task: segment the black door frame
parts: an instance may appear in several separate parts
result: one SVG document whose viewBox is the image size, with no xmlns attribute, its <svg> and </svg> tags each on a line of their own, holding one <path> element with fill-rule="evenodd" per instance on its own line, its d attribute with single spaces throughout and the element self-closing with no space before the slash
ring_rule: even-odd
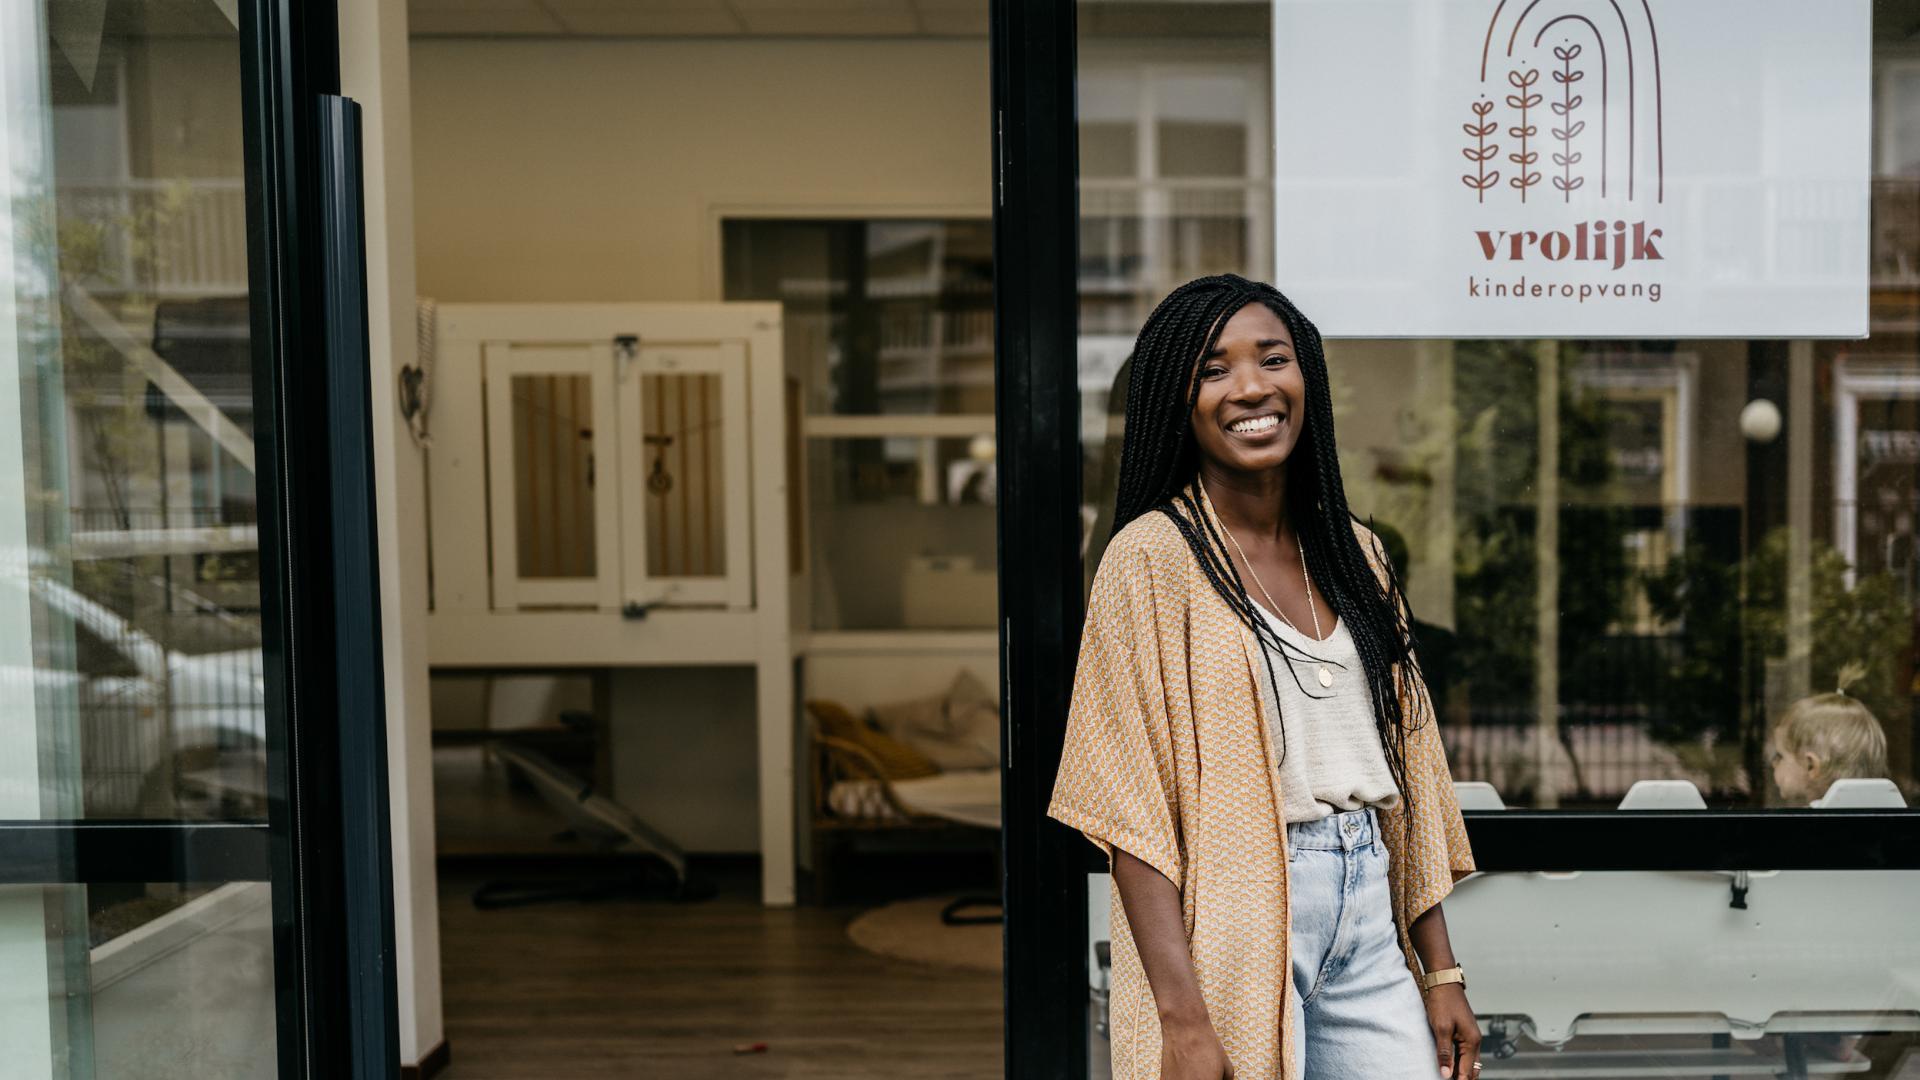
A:
<svg viewBox="0 0 1920 1080">
<path fill-rule="evenodd" d="M 337 13 L 333 0 L 242 0 L 238 6 L 254 411 L 268 801 L 267 821 L 0 821 L 0 885 L 272 882 L 277 1074 L 284 1080 L 383 1080 L 399 1075 L 384 717 L 361 210 L 358 107 L 339 97 Z"/>
<path fill-rule="evenodd" d="M 1064 741 L 1064 722 L 1082 622 L 1080 425 L 1077 380 L 1077 173 L 1075 5 L 1072 0 L 993 0 L 991 11 L 997 493 L 1001 660 L 1005 1054 L 1007 1080 L 1083 1080 L 1088 1069 L 1085 852 L 1098 853 L 1078 833 L 1044 815 Z"/>
<path fill-rule="evenodd" d="M 245 129 L 264 644 L 268 708 L 285 717 L 272 775 L 286 784 L 270 807 L 280 1074 L 283 1080 L 395 1078 L 399 1067 L 384 706 L 375 525 L 358 106 L 341 98 L 337 7 L 333 0 L 252 0 L 242 6 Z"/>
<path fill-rule="evenodd" d="M 994 0 L 991 10 L 999 564 L 1003 714 L 1003 847 L 1005 1044 L 1007 1080 L 1081 1080 L 1087 1075 L 1086 873 L 1107 870 L 1104 854 L 1044 813 L 1060 757 L 1083 610 L 1078 507 L 1081 499 L 1080 410 L 1077 382 L 1077 249 L 1076 0 Z M 1486 871 L 1826 869 L 1920 869 L 1920 810 L 1779 810 L 1716 811 L 1490 811 L 1465 813 L 1477 864 Z"/>
</svg>

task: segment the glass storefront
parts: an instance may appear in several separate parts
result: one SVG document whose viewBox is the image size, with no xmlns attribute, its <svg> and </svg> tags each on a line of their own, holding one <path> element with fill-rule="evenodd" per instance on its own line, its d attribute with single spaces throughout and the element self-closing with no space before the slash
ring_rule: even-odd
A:
<svg viewBox="0 0 1920 1080">
<path fill-rule="evenodd" d="M 1920 325 L 1916 323 L 1915 167 L 1909 131 L 1920 119 L 1911 28 L 1920 6 L 1889 0 L 1874 4 L 1871 330 L 1866 340 L 1333 340 L 1326 345 L 1346 488 L 1355 511 L 1381 534 L 1401 572 L 1469 831 L 1501 812 L 1901 807 L 1920 797 L 1916 531 L 1920 518 Z M 1902 983 L 1920 969 L 1920 944 L 1906 915 L 1917 877 L 1906 870 L 1756 871 L 1487 873 L 1465 880 L 1445 903 L 1455 947 L 1474 979 L 1470 997 L 1489 1036 L 1487 1077 L 1887 1074 L 1912 1052 L 1920 1007 Z M 1129 352 L 1145 315 L 1174 285 L 1203 274 L 1234 272 L 1289 288 L 1286 253 L 1273 251 L 1274 150 L 1288 123 L 1271 105 L 1273 4 L 1114 4 L 1080 0 L 1078 15 L 1079 375 L 1087 582 L 1110 532 Z M 1092 874 L 1090 981 L 1099 1025 L 1107 875 Z M 1795 761 L 1815 743 L 1826 757 L 1811 777 Z M 1105 1075 L 1101 1039 L 1094 1038 L 1092 1075 Z M 1839 748 L 1824 724 L 1861 736 Z M 1849 896 L 1844 920 L 1827 906 Z"/>
<path fill-rule="evenodd" d="M 1339 338 L 1328 345 L 1347 492 L 1400 567 L 1457 789 L 1484 865 L 1445 902 L 1494 1077 L 1920 1076 L 1920 886 L 1908 810 L 1920 800 L 1920 50 L 1920 0 L 1873 2 L 1869 289 L 1865 338 Z M 320 253 L 313 82 L 280 54 L 336 13 L 265 1 L 27 3 L 0 12 L 0 668 L 0 1072 L 33 1080 L 162 1076 L 357 1076 L 344 1019 L 387 1015 L 356 974 L 383 968 L 380 769 L 343 766 L 380 676 L 341 658 L 378 635 L 328 608 L 370 606 L 329 578 L 356 555 L 333 525 L 365 461 L 327 459 L 323 348 L 362 312 L 319 299 L 345 279 Z M 979 781 L 950 822 L 993 832 L 1004 887 L 1008 1076 L 1107 1076 L 1108 880 L 1083 844 L 1042 820 L 1070 669 L 1033 674 L 1077 639 L 1080 601 L 1112 530 L 1129 356 L 1147 312 L 1182 281 L 1227 270 L 1288 287 L 1299 263 L 1277 247 L 1275 156 L 1289 123 L 1275 99 L 1273 28 L 1293 0 L 1008 0 L 995 6 L 992 198 L 866 192 L 827 199 L 707 198 L 694 295 L 780 303 L 787 454 L 783 487 L 796 661 L 795 746 L 833 698 L 922 737 Z M 724 412 L 724 363 L 641 376 L 650 411 L 626 419 L 661 502 L 641 542 L 614 544 L 585 429 L 613 430 L 612 405 L 536 341 L 491 416 L 515 448 L 489 465 L 514 502 L 513 555 L 483 569 L 518 581 L 532 609 L 613 575 L 755 588 L 733 542 L 749 520 L 716 509 L 741 491 L 726 455 L 766 436 Z M 1064 227 L 1011 254 L 1003 219 L 1072 134 Z M 856 834 L 900 807 L 834 804 L 831 770 L 874 754 L 814 740 L 796 772 L 817 773 L 810 823 Z M 594 292 L 553 251 L 498 272 L 540 274 L 542 298 Z M 1787 867 L 1735 866 L 1698 838 L 1735 833 Z M 644 248 L 660 221 L 639 213 L 604 230 Z M 946 3 L 899 2 L 928 38 Z M 421 218 L 442 231 L 456 214 L 423 190 Z M 1051 257 L 1070 264 L 1070 297 L 1048 287 Z M 812 992 L 776 964 L 778 1001 Z M 875 777 L 849 770 L 841 794 L 876 794 Z M 1818 817 L 1854 830 L 1832 855 Z M 293 635 L 323 648 L 295 665 Z M 699 138 L 739 143 L 737 123 Z"/>
<path fill-rule="evenodd" d="M 1872 335 L 1864 342 L 1339 340 L 1328 345 L 1349 499 L 1395 546 L 1432 668 L 1456 779 L 1491 783 L 1509 807 L 1613 807 L 1636 780 L 1686 780 L 1714 807 L 1803 804 L 1771 783 L 1767 732 L 1793 701 L 1843 685 L 1875 714 L 1887 746 L 1873 773 L 1914 791 L 1916 523 L 1920 518 L 1920 455 L 1914 452 L 1920 369 L 1912 314 L 1914 240 L 1899 227 L 1916 194 L 1897 134 L 1920 106 L 1904 71 L 1898 4 L 1877 5 Z M 1178 37 L 1143 10 L 1133 25 L 1104 4 L 1083 3 L 1079 85 L 1081 125 L 1080 377 L 1088 504 L 1109 521 L 1127 351 L 1148 309 L 1176 284 L 1205 273 L 1232 272 L 1273 281 L 1269 11 L 1196 20 Z M 1095 564 L 1106 529 L 1094 528 L 1087 563 Z"/>
</svg>

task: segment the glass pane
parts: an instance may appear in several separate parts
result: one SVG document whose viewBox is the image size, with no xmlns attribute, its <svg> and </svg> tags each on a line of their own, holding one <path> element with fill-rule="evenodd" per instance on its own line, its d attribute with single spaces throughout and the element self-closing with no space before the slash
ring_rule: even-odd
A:
<svg viewBox="0 0 1920 1080">
<path fill-rule="evenodd" d="M 1920 876 L 1912 872 L 1791 871 L 1772 873 L 1678 873 L 1481 874 L 1461 882 L 1444 902 L 1451 941 L 1473 974 L 1470 996 L 1484 1033 L 1485 1074 L 1527 1078 L 1858 1075 L 1901 1076 L 1901 1063 L 1920 1058 L 1920 1014 L 1901 980 L 1920 965 L 1907 911 Z M 1092 1076 L 1108 1076 L 1104 946 L 1112 939 L 1104 880 L 1091 905 Z M 1791 920 L 1755 913 L 1823 910 L 1838 895 L 1849 896 L 1848 919 Z M 1748 908 L 1728 908 L 1737 893 Z"/>
<path fill-rule="evenodd" d="M 242 53 L 231 7 L 212 2 L 129 3 L 104 7 L 30 2 L 0 9 L 0 536 L 9 567 L 0 584 L 0 796 L 0 820 L 223 819 L 265 823 L 268 795 L 241 103 Z M 268 884 L 156 885 L 0 887 L 0 954 L 9 992 L 0 1007 L 8 1077 L 272 1076 L 276 1067 L 270 890 Z"/>
<path fill-rule="evenodd" d="M 1875 2 L 1872 335 L 1867 341 L 1330 341 L 1326 349 L 1342 471 L 1351 506 L 1386 539 L 1408 595 L 1453 777 L 1476 808 L 1913 806 L 1920 797 L 1916 545 L 1920 502 L 1920 82 L 1906 32 L 1920 21 L 1918 0 Z M 1484 1033 L 1488 1077 L 1900 1074 L 1919 1061 L 1920 1012 L 1902 987 L 1920 967 L 1905 911 L 1920 877 L 1902 872 L 1476 874 L 1457 885 L 1444 910 Z M 1285 106 L 1270 117 L 1273 3 L 1079 4 L 1080 340 L 1086 579 L 1090 582 L 1112 530 L 1131 351 L 1145 316 L 1173 287 L 1200 275 L 1232 271 L 1289 289 L 1271 245 L 1272 157 L 1286 145 Z M 1109 1075 L 1108 1011 L 1110 879 L 1090 874 L 1088 973 L 1092 1076 Z M 1815 915 L 1838 894 L 1850 897 L 1845 921 Z"/>
<path fill-rule="evenodd" d="M 997 617 L 994 516 L 995 474 L 992 438 L 984 435 L 971 438 L 911 438 L 811 440 L 808 457 L 812 533 L 814 626 L 823 630 L 914 629 L 992 629 Z"/>
<path fill-rule="evenodd" d="M 35 667 L 72 676 L 43 681 L 36 704 L 42 746 L 52 748 L 40 786 L 52 816 L 265 816 L 252 397 L 239 96 L 239 49 L 233 27 L 212 3 L 158 8 L 82 32 L 56 10 L 32 37 L 15 37 L 7 74 L 16 107 L 7 120 L 11 277 L 8 377 L 15 389 L 8 506 L 17 536 L 34 551 L 28 589 L 17 597 Z"/>
<path fill-rule="evenodd" d="M 1844 784 L 1836 800 L 1915 797 L 1914 527 L 1920 511 L 1920 419 L 1911 300 L 1920 234 L 1910 227 L 1914 182 L 1884 174 L 1874 188 L 1875 335 L 1868 343 L 1333 341 L 1327 347 L 1346 488 L 1354 510 L 1403 543 L 1401 564 L 1456 779 L 1490 783 L 1509 806 L 1617 808 L 1637 781 L 1685 782 L 1705 807 L 1809 805 L 1838 779 L 1892 781 L 1892 787 Z M 1223 49 L 1216 38 L 1248 14 L 1205 5 L 1140 5 L 1134 16 L 1083 4 L 1079 91 L 1101 158 L 1082 171 L 1080 376 L 1088 516 L 1087 581 L 1111 532 L 1128 352 L 1150 307 L 1182 281 L 1223 270 L 1270 279 L 1270 44 L 1263 20 L 1252 37 Z M 1875 63 L 1881 170 L 1909 172 L 1899 135 L 1920 107 L 1906 59 L 1887 45 Z M 1818 696 L 1846 685 L 1850 711 L 1814 725 L 1849 724 L 1860 753 L 1803 746 Z M 1114 175 L 1113 121 L 1137 116 L 1134 176 Z M 1257 147 L 1225 175 L 1227 129 L 1253 132 Z M 1183 8 L 1195 17 L 1187 36 L 1165 33 L 1167 12 Z M 1797 749 L 1809 779 L 1792 774 Z M 1913 5 L 1880 4 L 1882 16 Z"/>
<path fill-rule="evenodd" d="M 584 374 L 531 374 L 511 377 L 512 443 L 514 456 L 518 571 L 521 578 L 593 578 L 596 573 L 591 377 Z"/>
<path fill-rule="evenodd" d="M 725 492 L 725 440 L 728 436 L 722 401 L 722 376 L 710 373 L 643 375 L 641 391 L 647 527 L 647 573 L 649 577 L 723 577 L 726 573 Z"/>
<path fill-rule="evenodd" d="M 0 1011 L 0 1031 L 13 1051 L 29 1048 L 27 1056 L 12 1058 L 8 1076 L 113 1080 L 155 1080 L 187 1075 L 269 1079 L 276 1075 L 271 889 L 262 882 L 191 885 L 163 883 L 80 886 L 0 886 L 0 947 L 15 955 L 9 966 L 9 1002 Z"/>
<path fill-rule="evenodd" d="M 992 355 L 991 226 L 988 220 L 778 221 L 733 219 L 724 222 L 725 297 L 729 300 L 777 300 L 783 304 L 788 369 L 804 373 L 809 414 L 992 414 Z"/>
</svg>

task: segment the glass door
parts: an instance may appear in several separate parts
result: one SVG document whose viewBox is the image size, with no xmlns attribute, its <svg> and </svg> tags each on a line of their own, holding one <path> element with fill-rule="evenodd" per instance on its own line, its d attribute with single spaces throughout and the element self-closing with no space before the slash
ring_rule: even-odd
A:
<svg viewBox="0 0 1920 1080">
<path fill-rule="evenodd" d="M 1346 493 L 1387 542 L 1416 615 L 1419 646 L 1478 869 L 1444 901 L 1454 947 L 1472 976 L 1488 1076 L 1903 1075 L 1920 1059 L 1920 1011 L 1908 990 L 1920 958 L 1907 909 L 1920 875 L 1920 627 L 1914 538 L 1920 497 L 1920 321 L 1915 320 L 1915 71 L 1912 0 L 1872 4 L 1872 164 L 1871 199 L 1870 335 L 1863 340 L 1341 339 L 1326 347 Z M 1109 1075 L 1109 882 L 1103 857 L 1045 816 L 1081 627 L 1080 595 L 1112 531 L 1131 351 L 1144 318 L 1173 287 L 1204 274 L 1238 272 L 1300 295 L 1314 277 L 1314 252 L 1276 247 L 1273 215 L 1289 206 L 1288 165 L 1358 170 L 1367 150 L 1298 139 L 1305 101 L 1276 98 L 1275 71 L 1335 45 L 1302 29 L 1314 3 L 1060 3 L 995 5 L 996 223 L 1002 621 L 1012 765 L 1007 778 L 1008 1077 Z M 1847 897 L 1845 920 L 1786 915 L 1838 895 Z M 1430 35 L 1389 37 L 1416 58 Z M 1423 17 L 1466 5 L 1419 4 Z"/>
<path fill-rule="evenodd" d="M 368 522 L 343 513 L 335 482 L 365 448 L 365 331 L 356 334 L 357 216 L 328 243 L 321 197 L 354 211 L 354 185 L 319 185 L 321 160 L 352 164 L 351 108 L 336 102 L 329 128 L 311 58 L 331 51 L 331 4 L 298 13 L 271 3 L 25 0 L 0 7 L 0 963 L 0 1060 L 20 1080 L 203 1076 L 246 1078 L 364 1075 L 365 1049 L 381 1055 L 379 1012 L 392 1002 L 353 977 L 384 888 L 384 793 L 340 781 L 364 772 L 382 726 L 378 707 L 347 709 L 346 679 L 378 688 L 377 651 L 339 644 L 336 610 L 367 581 Z M 289 269 L 304 264 L 311 289 L 290 289 Z M 292 424 L 282 403 L 297 395 L 308 418 Z M 336 376 L 359 364 L 360 394 Z M 349 1022 L 356 998 L 375 1018 Z"/>
</svg>

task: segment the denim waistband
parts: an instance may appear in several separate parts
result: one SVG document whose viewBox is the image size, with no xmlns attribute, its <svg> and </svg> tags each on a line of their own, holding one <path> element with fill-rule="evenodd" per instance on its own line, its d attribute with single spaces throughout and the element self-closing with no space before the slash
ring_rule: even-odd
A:
<svg viewBox="0 0 1920 1080">
<path fill-rule="evenodd" d="M 1289 847 L 1311 850 L 1328 850 L 1337 851 L 1364 847 L 1372 842 L 1377 832 L 1377 818 L 1374 806 L 1368 806 L 1350 811 L 1337 811 L 1318 819 L 1287 824 Z"/>
</svg>

